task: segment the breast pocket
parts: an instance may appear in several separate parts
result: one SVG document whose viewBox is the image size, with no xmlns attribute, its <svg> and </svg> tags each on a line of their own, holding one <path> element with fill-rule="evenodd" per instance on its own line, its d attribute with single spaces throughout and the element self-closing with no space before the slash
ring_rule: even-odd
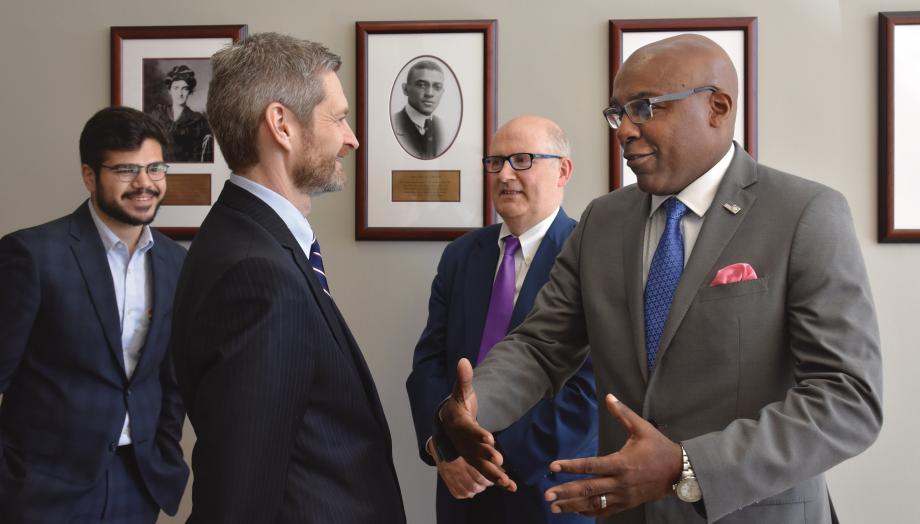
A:
<svg viewBox="0 0 920 524">
<path fill-rule="evenodd" d="M 698 295 L 698 302 L 705 302 L 749 295 L 759 293 L 765 293 L 769 288 L 768 284 L 769 280 L 768 276 L 753 280 L 743 281 L 735 283 L 703 288 Z"/>
</svg>

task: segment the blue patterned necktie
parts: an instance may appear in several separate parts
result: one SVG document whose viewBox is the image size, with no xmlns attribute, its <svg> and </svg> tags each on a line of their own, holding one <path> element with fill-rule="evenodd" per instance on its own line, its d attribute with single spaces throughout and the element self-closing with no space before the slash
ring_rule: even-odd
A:
<svg viewBox="0 0 920 524">
<path fill-rule="evenodd" d="M 320 245 L 317 239 L 315 239 L 311 246 L 310 251 L 309 260 L 316 277 L 324 291 L 327 295 L 331 296 L 329 289 L 328 282 L 326 277 L 320 249 Z"/>
<path fill-rule="evenodd" d="M 675 197 L 671 197 L 663 205 L 666 215 L 666 224 L 650 265 L 644 298 L 645 328 L 647 363 L 649 374 L 654 369 L 661 336 L 670 309 L 674 294 L 682 274 L 684 263 L 684 253 L 683 238 L 680 226 L 681 220 L 688 210 L 686 206 Z"/>
</svg>

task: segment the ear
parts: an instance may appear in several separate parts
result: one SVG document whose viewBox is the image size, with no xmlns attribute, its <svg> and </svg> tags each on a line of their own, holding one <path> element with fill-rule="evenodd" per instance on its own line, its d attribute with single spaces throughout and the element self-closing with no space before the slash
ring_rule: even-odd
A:
<svg viewBox="0 0 920 524">
<path fill-rule="evenodd" d="M 292 139 L 295 130 L 294 125 L 295 118 L 291 112 L 283 105 L 277 102 L 273 102 L 267 106 L 263 114 L 263 120 L 266 125 L 269 137 L 280 147 L 286 151 L 291 152 L 293 143 Z"/>
<path fill-rule="evenodd" d="M 573 162 L 569 157 L 565 157 L 560 160 L 560 168 L 559 177 L 557 181 L 557 187 L 563 187 L 567 184 L 571 177 L 573 173 L 574 167 Z"/>
<path fill-rule="evenodd" d="M 90 166 L 86 164 L 82 164 L 81 170 L 82 178 L 84 185 L 89 193 L 95 194 L 97 181 L 96 175 Z"/>
<path fill-rule="evenodd" d="M 405 96 L 408 96 L 408 92 L 407 87 L 408 83 L 407 82 L 402 84 L 402 91 Z"/>
<path fill-rule="evenodd" d="M 727 124 L 734 124 L 734 101 L 731 96 L 727 93 L 719 91 L 710 95 L 710 126 L 718 128 Z"/>
</svg>

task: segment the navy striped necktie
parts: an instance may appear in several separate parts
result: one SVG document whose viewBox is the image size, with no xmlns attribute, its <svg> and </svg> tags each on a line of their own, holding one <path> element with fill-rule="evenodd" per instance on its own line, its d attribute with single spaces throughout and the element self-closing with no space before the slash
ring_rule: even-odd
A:
<svg viewBox="0 0 920 524">
<path fill-rule="evenodd" d="M 331 297 L 328 283 L 324 267 L 319 243 L 317 239 L 314 239 L 310 249 L 309 260 L 315 275 L 325 293 Z"/>
</svg>

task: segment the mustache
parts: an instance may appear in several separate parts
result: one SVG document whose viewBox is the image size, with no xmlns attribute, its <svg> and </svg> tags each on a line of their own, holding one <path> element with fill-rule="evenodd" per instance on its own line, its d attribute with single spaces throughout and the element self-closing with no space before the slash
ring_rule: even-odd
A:
<svg viewBox="0 0 920 524">
<path fill-rule="evenodd" d="M 159 197 L 161 193 L 160 191 L 154 188 L 143 188 L 122 194 L 121 198 L 125 199 L 142 196 L 146 194 L 150 195 L 154 197 Z"/>
</svg>

